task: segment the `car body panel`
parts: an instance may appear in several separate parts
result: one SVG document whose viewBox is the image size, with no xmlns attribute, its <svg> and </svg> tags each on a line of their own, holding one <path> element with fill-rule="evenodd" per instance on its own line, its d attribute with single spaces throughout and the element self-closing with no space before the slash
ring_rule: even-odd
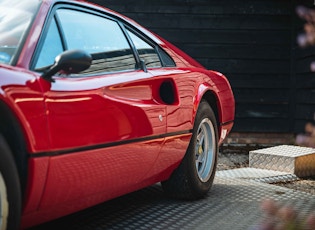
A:
<svg viewBox="0 0 315 230">
<path fill-rule="evenodd" d="M 28 146 L 28 151 L 31 152 L 45 150 L 49 148 L 50 146 L 48 135 L 47 118 L 46 116 L 44 100 L 41 87 L 34 73 L 31 73 L 22 69 L 13 69 L 12 67 L 4 66 L 0 66 L 0 73 L 1 76 L 0 81 L 1 88 L 0 95 L 1 101 L 5 103 L 8 106 L 18 119 L 22 126 L 23 131 L 27 140 Z"/>
<path fill-rule="evenodd" d="M 182 150 L 187 148 L 191 135 L 191 133 L 179 135 L 135 144 L 129 144 L 101 149 L 81 152 L 73 155 L 62 155 L 49 158 L 49 168 L 47 172 L 46 182 L 38 175 L 43 175 L 48 166 L 46 158 L 33 159 L 32 167 L 35 181 L 38 187 L 32 187 L 31 195 L 28 200 L 30 201 L 25 208 L 22 223 L 24 227 L 28 227 L 37 224 L 69 214 L 76 211 L 142 188 L 168 178 L 173 171 L 179 164 L 185 153 Z M 156 148 L 160 150 L 154 154 Z"/>
<path fill-rule="evenodd" d="M 46 156 L 47 157 L 35 158 L 30 158 L 28 161 L 28 185 L 27 190 L 25 194 L 25 200 L 23 214 L 24 216 L 36 211 L 38 209 L 45 187 L 46 181 L 49 165 L 49 163 L 50 157 Z"/>
<path fill-rule="evenodd" d="M 155 103 L 152 97 L 154 88 L 155 81 L 150 74 L 140 71 L 135 72 L 123 73 L 103 76 L 82 78 L 78 79 L 58 79 L 52 84 L 52 88 L 44 93 L 47 109 L 49 113 L 48 117 L 51 137 L 51 150 L 55 151 L 76 148 L 89 145 L 96 145 L 122 141 L 143 137 L 159 135 L 165 133 L 166 125 L 165 113 L 166 105 Z M 162 116 L 161 121 L 158 116 Z"/>
</svg>

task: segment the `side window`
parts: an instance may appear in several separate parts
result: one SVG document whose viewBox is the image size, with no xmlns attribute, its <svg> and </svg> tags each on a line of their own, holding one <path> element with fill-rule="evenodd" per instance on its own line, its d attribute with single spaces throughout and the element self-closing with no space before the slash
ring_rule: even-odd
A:
<svg viewBox="0 0 315 230">
<path fill-rule="evenodd" d="M 161 67 L 162 65 L 159 56 L 156 51 L 154 47 L 153 47 L 149 44 L 143 40 L 138 36 L 129 30 L 127 28 L 127 31 L 137 50 L 141 59 L 144 61 L 147 67 Z"/>
<path fill-rule="evenodd" d="M 61 25 L 67 49 L 82 49 L 88 52 L 92 55 L 93 59 L 92 66 L 84 72 L 89 74 L 93 73 L 131 70 L 134 70 L 136 66 L 136 62 L 131 48 L 118 23 L 112 20 L 95 15 L 77 11 L 64 9 L 59 9 L 57 12 Z"/>
<path fill-rule="evenodd" d="M 48 30 L 47 34 L 45 39 L 37 62 L 35 66 L 35 69 L 39 69 L 53 64 L 56 56 L 63 52 L 63 48 L 61 40 L 57 26 L 55 19 L 53 19 Z"/>
<path fill-rule="evenodd" d="M 61 38 L 63 42 L 65 50 L 80 49 L 84 50 L 91 54 L 93 59 L 91 68 L 79 74 L 92 74 L 106 72 L 133 70 L 136 68 L 136 61 L 132 50 L 121 28 L 117 22 L 113 20 L 92 14 L 74 10 L 66 9 L 58 9 L 55 14 L 56 20 L 51 24 L 43 46 L 40 52 L 38 60 L 36 64 L 37 69 L 54 63 L 54 58 L 63 51 Z M 58 31 L 56 21 L 60 29 L 61 37 Z M 61 47 L 56 48 L 57 44 Z"/>
<path fill-rule="evenodd" d="M 175 67 L 176 65 L 174 61 L 162 48 L 158 47 L 158 52 L 160 56 L 160 58 L 163 64 L 163 66 L 168 67 Z"/>
</svg>

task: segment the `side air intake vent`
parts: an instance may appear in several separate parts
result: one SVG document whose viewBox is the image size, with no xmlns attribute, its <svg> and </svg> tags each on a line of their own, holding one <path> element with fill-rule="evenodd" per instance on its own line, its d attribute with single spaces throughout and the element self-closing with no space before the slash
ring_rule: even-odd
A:
<svg viewBox="0 0 315 230">
<path fill-rule="evenodd" d="M 163 102 L 167 104 L 174 104 L 176 100 L 175 99 L 175 90 L 172 82 L 170 81 L 166 81 L 162 83 L 160 87 L 160 96 Z"/>
</svg>

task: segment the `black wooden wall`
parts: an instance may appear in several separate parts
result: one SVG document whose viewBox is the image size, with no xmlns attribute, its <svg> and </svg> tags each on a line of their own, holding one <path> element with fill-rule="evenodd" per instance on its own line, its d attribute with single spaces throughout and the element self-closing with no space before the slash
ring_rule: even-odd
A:
<svg viewBox="0 0 315 230">
<path fill-rule="evenodd" d="M 291 133 L 301 130 L 306 120 L 310 119 L 310 114 L 304 114 L 304 110 L 311 114 L 309 107 L 314 105 L 314 81 L 310 73 L 304 73 L 307 60 L 312 58 L 307 54 L 301 54 L 296 58 L 296 32 L 299 28 L 294 26 L 297 21 L 294 10 L 295 0 L 156 0 L 152 1 L 142 0 L 93 0 L 93 2 L 100 4 L 126 15 L 170 41 L 196 59 L 209 69 L 218 70 L 227 76 L 232 86 L 236 101 L 236 120 L 233 132 L 276 132 Z"/>
<path fill-rule="evenodd" d="M 295 76 L 295 89 L 296 93 L 295 102 L 296 107 L 294 116 L 295 118 L 295 125 L 294 130 L 298 132 L 304 131 L 304 127 L 306 122 L 315 121 L 315 73 L 310 71 L 310 66 L 311 62 L 315 62 L 315 47 L 313 46 L 305 48 L 300 48 L 295 45 L 294 48 L 294 65 L 293 65 Z M 294 23 L 295 33 L 298 34 L 303 32 L 304 21 L 296 17 Z M 296 5 L 301 5 L 306 6 L 315 10 L 314 1 L 310 0 L 295 0 Z"/>
</svg>

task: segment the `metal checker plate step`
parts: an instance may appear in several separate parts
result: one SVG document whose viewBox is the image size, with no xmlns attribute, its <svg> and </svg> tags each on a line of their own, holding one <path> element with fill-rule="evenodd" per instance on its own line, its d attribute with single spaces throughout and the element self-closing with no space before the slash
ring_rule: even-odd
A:
<svg viewBox="0 0 315 230">
<path fill-rule="evenodd" d="M 270 183 L 285 182 L 298 180 L 300 179 L 296 175 L 278 171 L 262 169 L 250 168 L 240 168 L 236 169 L 218 171 L 216 172 L 216 176 L 222 178 L 232 178 L 243 179 L 260 182 L 266 183 Z"/>
<path fill-rule="evenodd" d="M 272 170 L 286 172 L 290 174 L 294 174 L 299 177 L 315 176 L 315 148 L 310 148 L 297 146 L 287 145 L 281 145 L 274 147 L 266 148 L 249 152 L 249 167 L 256 168 Z"/>
<path fill-rule="evenodd" d="M 264 216 L 259 207 L 262 200 L 266 198 L 270 198 L 275 200 L 282 204 L 290 205 L 297 209 L 303 218 L 310 213 L 315 211 L 315 196 L 310 194 L 282 187 L 241 179 L 221 177 L 217 176 L 211 190 L 206 198 L 196 201 L 183 201 L 171 199 L 165 196 L 159 183 L 150 187 L 110 201 L 46 224 L 33 228 L 33 230 L 54 229 L 96 230 L 107 229 L 111 230 L 130 229 L 172 229 L 197 229 L 195 230 L 204 229 L 217 229 L 228 230 L 249 229 L 261 222 Z"/>
</svg>

